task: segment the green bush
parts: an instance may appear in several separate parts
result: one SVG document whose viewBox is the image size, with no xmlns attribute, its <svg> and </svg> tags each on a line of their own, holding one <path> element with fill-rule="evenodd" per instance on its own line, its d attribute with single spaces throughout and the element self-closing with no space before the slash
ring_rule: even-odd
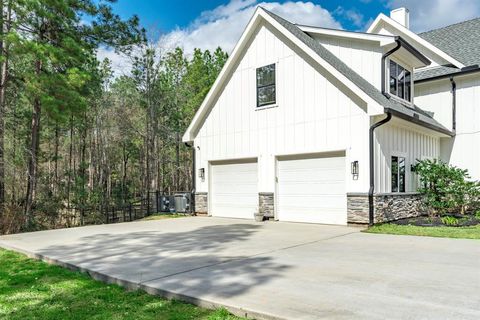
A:
<svg viewBox="0 0 480 320">
<path fill-rule="evenodd" d="M 471 181 L 468 171 L 449 165 L 442 161 L 438 160 L 427 160 L 418 161 L 413 170 L 419 175 L 420 181 L 420 186 L 418 190 L 425 196 L 425 203 L 431 216 L 449 213 L 459 213 L 464 214 L 469 210 L 473 210 L 478 205 L 480 197 L 480 183 L 476 181 Z"/>
<path fill-rule="evenodd" d="M 459 221 L 457 218 L 450 216 L 446 216 L 441 218 L 442 223 L 448 226 L 454 226 L 458 225 Z"/>
</svg>

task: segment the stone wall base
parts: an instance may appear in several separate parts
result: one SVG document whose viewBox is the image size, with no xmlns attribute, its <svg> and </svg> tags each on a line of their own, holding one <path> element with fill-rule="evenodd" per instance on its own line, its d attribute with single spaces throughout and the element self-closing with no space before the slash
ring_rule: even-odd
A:
<svg viewBox="0 0 480 320">
<path fill-rule="evenodd" d="M 407 218 L 419 216 L 425 213 L 422 207 L 422 196 L 417 193 L 387 193 L 383 194 L 374 194 L 374 223 L 382 223 Z M 347 219 L 348 223 L 357 224 L 365 224 L 369 223 L 368 196 L 367 194 L 347 194 Z"/>
<path fill-rule="evenodd" d="M 264 217 L 268 219 L 272 218 L 273 220 L 274 216 L 274 193 L 266 192 L 262 192 L 260 193 L 259 194 L 259 212 L 264 214 Z"/>
<path fill-rule="evenodd" d="M 196 192 L 194 196 L 195 204 L 195 213 L 206 214 L 208 213 L 208 193 L 206 192 Z"/>
</svg>

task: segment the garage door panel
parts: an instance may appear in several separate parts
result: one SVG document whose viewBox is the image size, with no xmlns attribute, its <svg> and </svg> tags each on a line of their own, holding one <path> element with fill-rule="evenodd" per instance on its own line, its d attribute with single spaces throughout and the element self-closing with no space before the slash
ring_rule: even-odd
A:
<svg viewBox="0 0 480 320">
<path fill-rule="evenodd" d="M 345 174 L 345 157 L 341 156 L 319 157 L 316 158 L 283 160 L 279 160 L 277 164 L 277 175 L 278 179 L 277 188 L 277 213 L 279 220 L 288 221 L 334 224 L 346 224 L 346 197 Z"/>
<path fill-rule="evenodd" d="M 213 216 L 240 218 L 245 218 L 252 219 L 255 211 L 258 205 L 258 191 L 257 183 L 258 175 L 257 162 L 238 162 L 240 163 L 217 164 L 212 164 L 211 169 L 211 193 L 210 197 L 211 205 L 210 211 Z"/>
<path fill-rule="evenodd" d="M 310 189 L 309 194 L 313 195 L 333 195 L 338 194 L 344 191 L 344 181 L 338 181 L 332 182 L 327 180 L 326 183 L 311 183 L 307 182 L 302 184 L 301 182 L 297 181 L 293 183 L 289 182 L 287 185 L 283 179 L 281 185 L 281 187 L 279 187 L 279 192 L 284 194 L 291 195 L 298 195 L 305 194 L 305 196 L 309 196 L 303 191 L 306 189 Z"/>
</svg>

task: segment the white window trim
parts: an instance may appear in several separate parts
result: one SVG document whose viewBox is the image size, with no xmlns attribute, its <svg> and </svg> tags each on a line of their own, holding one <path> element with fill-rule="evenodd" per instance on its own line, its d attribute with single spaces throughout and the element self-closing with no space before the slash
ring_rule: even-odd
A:
<svg viewBox="0 0 480 320">
<path fill-rule="evenodd" d="M 272 62 L 267 62 L 260 64 L 254 68 L 255 86 L 255 111 L 259 111 L 267 109 L 275 108 L 279 106 L 278 97 L 278 73 L 279 61 L 270 61 Z M 275 103 L 267 104 L 269 105 L 258 106 L 257 87 L 257 73 L 256 75 L 257 69 L 267 66 L 274 64 L 275 66 Z"/>
<path fill-rule="evenodd" d="M 389 58 L 385 60 L 387 65 L 385 69 L 387 74 L 385 76 L 386 85 L 387 91 L 390 97 L 403 103 L 412 106 L 414 105 L 414 83 L 413 79 L 414 75 L 414 69 L 410 67 L 409 67 L 404 63 L 397 59 L 395 59 Z M 410 93 L 411 101 L 406 100 L 394 94 L 390 93 L 390 61 L 392 61 L 401 66 L 405 69 L 409 71 L 410 71 Z"/>
<path fill-rule="evenodd" d="M 410 180 L 409 175 L 411 175 L 411 171 L 409 165 L 409 160 L 406 152 L 391 152 L 388 160 L 390 165 L 389 164 L 390 169 L 389 180 L 390 192 L 392 193 L 399 194 L 403 194 L 409 192 L 408 184 L 409 180 Z M 405 159 L 405 190 L 404 192 L 398 191 L 393 191 L 392 188 L 392 157 L 401 157 Z"/>
</svg>

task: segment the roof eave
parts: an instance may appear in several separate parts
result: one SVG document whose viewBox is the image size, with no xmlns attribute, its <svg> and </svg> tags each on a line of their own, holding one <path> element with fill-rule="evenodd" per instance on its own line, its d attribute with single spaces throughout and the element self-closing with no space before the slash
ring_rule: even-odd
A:
<svg viewBox="0 0 480 320">
<path fill-rule="evenodd" d="M 449 130 L 443 127 L 424 121 L 419 118 L 410 116 L 408 115 L 393 109 L 386 107 L 385 108 L 385 112 L 389 112 L 394 116 L 413 123 L 440 133 L 448 136 L 451 137 L 455 136 L 455 132 Z"/>
</svg>

